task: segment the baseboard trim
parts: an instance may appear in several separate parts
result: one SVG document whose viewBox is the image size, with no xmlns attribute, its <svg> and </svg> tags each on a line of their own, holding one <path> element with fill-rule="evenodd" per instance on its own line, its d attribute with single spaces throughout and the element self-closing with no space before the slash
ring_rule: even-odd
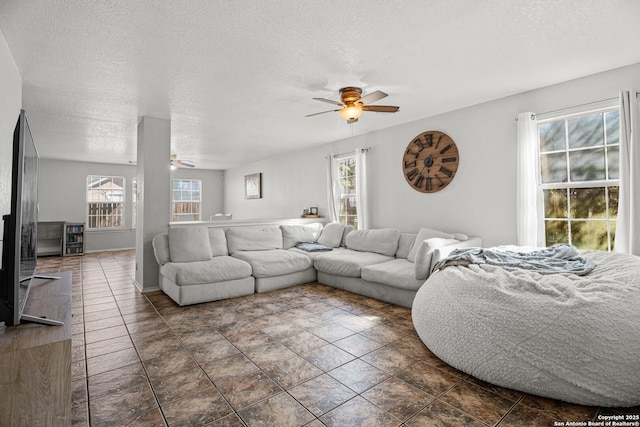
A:
<svg viewBox="0 0 640 427">
<path fill-rule="evenodd" d="M 143 289 L 143 287 L 135 280 L 133 280 L 134 287 L 135 286 L 138 290 L 139 292 L 144 293 L 148 293 L 162 290 L 157 286 L 151 288 Z"/>
<path fill-rule="evenodd" d="M 122 251 L 129 250 L 133 250 L 137 249 L 134 247 L 130 247 L 132 248 L 122 248 L 110 249 L 90 250 L 85 250 L 84 252 L 85 254 L 90 253 L 109 252 Z"/>
</svg>

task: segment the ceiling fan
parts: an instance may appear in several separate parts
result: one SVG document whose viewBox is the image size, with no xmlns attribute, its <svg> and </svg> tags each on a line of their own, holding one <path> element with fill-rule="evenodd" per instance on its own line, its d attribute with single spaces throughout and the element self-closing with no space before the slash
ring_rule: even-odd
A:
<svg viewBox="0 0 640 427">
<path fill-rule="evenodd" d="M 331 100 L 324 98 L 314 98 L 312 99 L 342 107 L 340 109 L 330 110 L 307 115 L 309 117 L 330 112 L 339 112 L 340 116 L 350 124 L 357 121 L 363 111 L 394 113 L 399 110 L 399 106 L 383 106 L 367 105 L 388 96 L 387 94 L 381 91 L 374 91 L 362 97 L 362 88 L 352 87 L 345 87 L 340 90 L 341 102 Z"/>
<path fill-rule="evenodd" d="M 186 167 L 191 168 L 195 167 L 195 163 L 193 161 L 182 159 L 178 159 L 177 155 L 176 154 L 172 154 L 170 160 L 171 168 L 172 170 L 177 168 L 178 167 Z"/>
</svg>

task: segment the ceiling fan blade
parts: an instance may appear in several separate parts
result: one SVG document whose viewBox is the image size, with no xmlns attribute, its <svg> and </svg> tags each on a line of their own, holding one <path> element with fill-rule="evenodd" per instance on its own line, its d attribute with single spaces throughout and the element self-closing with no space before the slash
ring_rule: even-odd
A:
<svg viewBox="0 0 640 427">
<path fill-rule="evenodd" d="M 387 94 L 381 91 L 374 91 L 362 97 L 360 100 L 364 105 L 369 104 L 375 102 L 388 96 Z"/>
<path fill-rule="evenodd" d="M 368 106 L 366 105 L 362 107 L 363 111 L 383 112 L 390 113 L 394 113 L 398 111 L 400 107 L 396 106 Z"/>
<path fill-rule="evenodd" d="M 194 162 L 187 160 L 175 160 L 175 163 L 178 165 L 185 167 L 195 167 L 195 166 Z"/>
<path fill-rule="evenodd" d="M 318 115 L 330 112 L 336 112 L 341 110 L 339 109 L 337 110 L 331 110 L 315 113 L 307 115 L 304 117 L 309 117 Z"/>
<path fill-rule="evenodd" d="M 328 103 L 339 106 L 343 107 L 343 103 L 336 101 L 331 100 L 324 98 L 312 98 L 315 100 Z"/>
</svg>

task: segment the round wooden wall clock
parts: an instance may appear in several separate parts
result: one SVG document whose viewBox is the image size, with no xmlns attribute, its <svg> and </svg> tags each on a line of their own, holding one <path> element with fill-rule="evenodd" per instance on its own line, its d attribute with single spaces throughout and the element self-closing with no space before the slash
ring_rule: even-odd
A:
<svg viewBox="0 0 640 427">
<path fill-rule="evenodd" d="M 452 181 L 456 174 L 459 162 L 459 154 L 456 144 L 447 134 L 437 131 L 426 131 L 412 139 L 403 155 L 402 163 L 403 175 L 411 187 L 418 191 L 425 193 L 433 193 L 442 190 Z"/>
</svg>

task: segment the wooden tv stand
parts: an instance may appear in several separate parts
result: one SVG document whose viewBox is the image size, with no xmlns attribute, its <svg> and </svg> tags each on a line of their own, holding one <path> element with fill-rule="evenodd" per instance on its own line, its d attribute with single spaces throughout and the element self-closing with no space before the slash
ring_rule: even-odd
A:
<svg viewBox="0 0 640 427">
<path fill-rule="evenodd" d="M 58 280 L 34 279 L 31 286 L 24 313 L 34 316 L 63 321 L 63 326 L 50 326 L 31 323 L 25 323 L 10 327 L 0 326 L 0 426 L 71 426 L 71 271 L 50 274 L 59 278 Z"/>
</svg>

